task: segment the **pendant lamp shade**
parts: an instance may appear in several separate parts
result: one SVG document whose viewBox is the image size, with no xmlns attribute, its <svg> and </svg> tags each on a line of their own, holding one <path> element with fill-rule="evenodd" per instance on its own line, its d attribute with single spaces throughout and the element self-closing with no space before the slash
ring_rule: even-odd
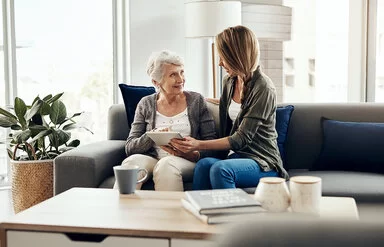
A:
<svg viewBox="0 0 384 247">
<path fill-rule="evenodd" d="M 219 33 L 225 29 L 233 26 L 240 25 L 242 21 L 241 16 L 241 2 L 237 1 L 198 1 L 194 2 L 189 2 L 185 3 L 185 38 L 200 38 L 215 37 Z"/>
</svg>

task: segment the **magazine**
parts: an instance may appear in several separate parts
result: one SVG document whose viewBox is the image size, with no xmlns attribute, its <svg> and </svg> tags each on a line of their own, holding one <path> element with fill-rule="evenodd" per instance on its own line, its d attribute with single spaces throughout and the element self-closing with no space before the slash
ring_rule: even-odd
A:
<svg viewBox="0 0 384 247">
<path fill-rule="evenodd" d="M 196 217 L 203 222 L 207 224 L 215 224 L 231 222 L 237 221 L 246 220 L 266 212 L 266 210 L 265 210 L 260 207 L 259 206 L 259 211 L 255 212 L 247 213 L 248 212 L 236 213 L 229 213 L 211 214 L 207 215 L 203 214 L 201 214 L 195 209 L 191 203 L 184 199 L 181 200 L 183 206 L 185 209 Z"/>
</svg>

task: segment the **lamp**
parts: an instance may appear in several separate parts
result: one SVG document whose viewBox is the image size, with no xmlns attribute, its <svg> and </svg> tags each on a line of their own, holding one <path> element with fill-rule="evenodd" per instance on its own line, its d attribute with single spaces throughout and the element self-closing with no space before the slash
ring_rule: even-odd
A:
<svg viewBox="0 0 384 247">
<path fill-rule="evenodd" d="M 212 38 L 225 29 L 232 26 L 241 25 L 241 2 L 237 1 L 194 1 L 194 2 L 185 2 L 185 38 Z M 213 83 L 213 97 L 216 97 L 216 78 L 214 40 L 211 45 L 212 53 L 212 61 Z"/>
</svg>

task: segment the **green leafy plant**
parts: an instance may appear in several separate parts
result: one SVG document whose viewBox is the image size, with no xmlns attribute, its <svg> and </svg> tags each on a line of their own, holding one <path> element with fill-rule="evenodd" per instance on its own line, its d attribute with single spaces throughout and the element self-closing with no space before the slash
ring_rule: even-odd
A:
<svg viewBox="0 0 384 247">
<path fill-rule="evenodd" d="M 69 117 L 67 115 L 66 105 L 60 99 L 63 93 L 54 96 L 48 95 L 41 99 L 38 95 L 33 101 L 31 105 L 26 105 L 22 98 L 16 97 L 14 103 L 13 113 L 0 107 L 0 126 L 4 128 L 11 128 L 11 133 L 9 136 L 10 140 L 9 142 L 10 146 L 7 150 L 9 157 L 14 160 L 41 160 L 52 159 L 64 152 L 77 147 L 81 142 L 77 139 L 70 141 L 71 137 L 70 131 L 76 128 L 83 128 L 92 133 L 91 131 L 86 128 L 77 126 L 74 119 L 83 113 L 76 113 Z"/>
</svg>

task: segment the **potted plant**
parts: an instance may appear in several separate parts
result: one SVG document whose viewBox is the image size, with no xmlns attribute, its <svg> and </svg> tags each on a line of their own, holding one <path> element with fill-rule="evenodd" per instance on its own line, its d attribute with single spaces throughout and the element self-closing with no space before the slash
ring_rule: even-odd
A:
<svg viewBox="0 0 384 247">
<path fill-rule="evenodd" d="M 54 96 L 50 95 L 43 98 L 37 96 L 33 101 L 31 105 L 26 105 L 24 101 L 19 97 L 15 97 L 13 112 L 8 111 L 0 107 L 0 127 L 12 129 L 9 138 L 9 148 L 7 148 L 8 155 L 11 160 L 12 178 L 12 191 L 14 208 L 16 213 L 25 209 L 53 196 L 53 159 L 62 153 L 74 148 L 80 144 L 79 140 L 71 140 L 71 130 L 78 127 L 73 119 L 81 115 L 81 113 L 76 113 L 71 116 L 67 116 L 66 106 L 60 99 L 63 93 Z"/>
</svg>

